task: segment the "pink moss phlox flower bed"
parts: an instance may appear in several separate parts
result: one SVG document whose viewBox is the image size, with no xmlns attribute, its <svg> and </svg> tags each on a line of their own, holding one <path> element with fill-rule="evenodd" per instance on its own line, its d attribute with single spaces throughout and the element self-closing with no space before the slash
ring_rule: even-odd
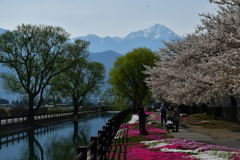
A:
<svg viewBox="0 0 240 160">
<path fill-rule="evenodd" d="M 231 158 L 235 160 L 240 160 L 240 153 L 236 154 L 234 154 Z"/>
<path fill-rule="evenodd" d="M 152 125 L 148 126 L 147 129 L 148 135 L 140 135 L 137 122 L 135 123 L 124 127 L 128 129 L 127 136 L 129 140 L 133 139 L 128 145 L 126 155 L 125 155 L 127 160 L 186 160 L 195 160 L 199 159 L 204 160 L 240 160 L 240 149 L 237 149 L 223 146 L 213 145 L 203 143 L 179 138 L 166 138 L 168 135 L 166 130 L 157 128 Z M 157 114 L 153 115 L 149 112 L 150 116 L 155 118 L 159 116 Z M 124 159 L 121 152 L 119 153 L 120 157 Z"/>
<path fill-rule="evenodd" d="M 177 138 L 174 138 L 170 139 L 166 139 L 170 141 L 169 144 L 172 144 L 168 147 L 173 146 L 174 146 L 178 149 L 196 149 L 204 145 L 204 143 L 197 142 L 184 139 Z"/>
<path fill-rule="evenodd" d="M 155 134 L 159 134 L 162 136 L 164 135 L 161 135 L 162 134 L 167 133 L 167 131 L 162 129 L 154 128 L 149 128 L 147 129 L 148 135 L 147 134 L 148 138 L 150 136 L 154 136 Z M 129 129 L 128 132 L 128 138 L 135 136 L 139 136 L 140 134 L 139 130 L 137 129 Z"/>
<path fill-rule="evenodd" d="M 165 160 L 192 160 L 196 159 L 194 158 L 189 157 L 189 155 L 185 153 L 167 153 L 159 151 L 154 151 L 144 148 L 143 149 L 144 145 L 143 144 L 139 144 L 128 148 L 127 157 L 128 160 L 160 160 L 158 159 Z"/>
<path fill-rule="evenodd" d="M 155 128 L 149 128 L 147 129 L 148 133 L 155 134 L 153 133 L 158 134 L 167 133 L 167 131 L 163 129 Z"/>
<path fill-rule="evenodd" d="M 139 136 L 140 134 L 139 129 L 130 129 L 128 132 L 128 138 L 134 137 L 135 136 Z"/>
<path fill-rule="evenodd" d="M 146 115 L 151 115 L 153 113 L 151 112 L 146 112 L 145 111 Z"/>
<path fill-rule="evenodd" d="M 240 152 L 240 149 L 232 148 L 223 146 L 213 145 L 203 143 L 189 140 L 177 138 L 174 138 L 170 139 L 165 139 L 168 140 L 171 145 L 167 146 L 165 146 L 165 148 L 169 148 L 169 147 L 171 148 L 176 147 L 178 149 L 198 149 L 199 151 L 216 150 L 227 151 Z"/>
<path fill-rule="evenodd" d="M 152 140 L 158 140 L 163 139 L 164 135 L 146 135 L 146 138 Z"/>
</svg>

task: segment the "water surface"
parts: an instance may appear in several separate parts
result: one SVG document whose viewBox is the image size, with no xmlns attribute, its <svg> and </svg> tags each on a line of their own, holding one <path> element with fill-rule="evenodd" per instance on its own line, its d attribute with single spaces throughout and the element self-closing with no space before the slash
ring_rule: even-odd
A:
<svg viewBox="0 0 240 160">
<path fill-rule="evenodd" d="M 97 136 L 98 130 L 100 130 L 115 113 L 104 113 L 106 114 L 90 115 L 80 119 L 76 122 L 69 121 L 43 128 L 31 129 L 23 133 L 14 135 L 14 137 L 6 138 L 1 138 L 0 145 L 0 160 L 73 160 L 76 153 L 77 146 L 81 145 L 85 145 L 89 144 L 91 136 Z M 15 138 L 16 140 L 6 143 L 4 143 L 12 138 Z"/>
</svg>

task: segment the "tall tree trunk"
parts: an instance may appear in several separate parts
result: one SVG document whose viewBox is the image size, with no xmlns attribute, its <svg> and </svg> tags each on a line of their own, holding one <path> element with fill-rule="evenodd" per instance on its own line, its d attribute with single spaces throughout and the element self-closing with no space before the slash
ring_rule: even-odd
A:
<svg viewBox="0 0 240 160">
<path fill-rule="evenodd" d="M 137 111 L 137 102 L 135 101 L 133 101 L 133 112 L 136 113 Z"/>
<path fill-rule="evenodd" d="M 133 106 L 134 112 L 138 112 L 138 111 L 141 106 L 141 104 L 138 100 L 134 100 L 133 102 Z"/>
<path fill-rule="evenodd" d="M 35 160 L 36 159 L 36 155 L 34 145 L 34 129 L 30 129 L 27 133 L 28 139 L 29 154 L 28 160 Z"/>
<path fill-rule="evenodd" d="M 235 97 L 231 96 L 231 112 L 230 110 L 231 114 L 230 113 L 231 117 L 230 116 L 231 119 L 229 120 L 236 122 L 237 120 L 237 99 Z"/>
<path fill-rule="evenodd" d="M 80 140 L 79 137 L 78 132 L 79 128 L 78 123 L 77 121 L 74 121 L 74 125 L 73 138 L 73 142 L 75 146 L 75 150 L 77 151 L 77 146 L 78 148 Z"/>
<path fill-rule="evenodd" d="M 34 124 L 34 98 L 32 98 L 30 97 L 28 101 L 28 123 L 30 124 Z"/>
<path fill-rule="evenodd" d="M 78 108 L 79 106 L 76 98 L 73 97 L 72 100 L 73 100 L 74 112 L 74 121 L 77 121 L 78 117 Z"/>
</svg>

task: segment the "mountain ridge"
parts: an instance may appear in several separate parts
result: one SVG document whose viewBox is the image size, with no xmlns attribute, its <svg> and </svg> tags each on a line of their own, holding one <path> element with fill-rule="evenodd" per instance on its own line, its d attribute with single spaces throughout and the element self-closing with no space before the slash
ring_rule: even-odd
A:
<svg viewBox="0 0 240 160">
<path fill-rule="evenodd" d="M 103 64 L 104 64 L 106 71 L 107 76 L 108 74 L 111 69 L 112 68 L 113 68 L 114 63 L 117 58 L 122 56 L 121 54 L 111 50 L 109 50 L 102 52 L 90 53 L 89 56 L 90 60 L 93 61 L 99 62 Z"/>
<path fill-rule="evenodd" d="M 155 24 L 147 28 L 133 32 L 130 33 L 124 37 L 116 37 L 118 36 L 111 37 L 109 36 L 101 37 L 94 34 L 89 34 L 85 36 L 80 36 L 72 39 L 84 39 L 88 41 L 90 41 L 90 52 L 102 52 L 108 50 L 112 50 L 119 53 L 123 54 L 128 52 L 135 48 L 142 47 L 150 48 L 151 49 L 155 51 L 156 51 L 161 48 L 164 47 L 164 41 L 167 42 L 178 39 L 182 38 L 170 29 L 163 25 L 159 24 Z"/>
</svg>

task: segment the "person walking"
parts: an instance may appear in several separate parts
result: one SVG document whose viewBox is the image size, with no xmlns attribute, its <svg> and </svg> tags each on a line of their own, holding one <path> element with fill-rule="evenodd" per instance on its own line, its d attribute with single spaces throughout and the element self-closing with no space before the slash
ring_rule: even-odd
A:
<svg viewBox="0 0 240 160">
<path fill-rule="evenodd" d="M 179 110 L 177 106 L 174 107 L 173 116 L 173 120 L 176 126 L 176 127 L 175 131 L 178 132 L 179 128 L 180 114 Z"/>
<path fill-rule="evenodd" d="M 165 126 L 166 122 L 167 119 L 166 118 L 167 108 L 166 103 L 163 102 L 161 105 L 160 109 L 161 121 L 161 125 L 162 127 L 164 123 Z M 163 121 L 164 121 L 164 122 L 163 123 Z"/>
<path fill-rule="evenodd" d="M 142 106 L 139 110 L 138 114 L 139 118 L 139 130 L 141 135 L 146 135 L 147 133 L 145 125 L 146 121 L 146 118 L 147 116 Z"/>
</svg>

